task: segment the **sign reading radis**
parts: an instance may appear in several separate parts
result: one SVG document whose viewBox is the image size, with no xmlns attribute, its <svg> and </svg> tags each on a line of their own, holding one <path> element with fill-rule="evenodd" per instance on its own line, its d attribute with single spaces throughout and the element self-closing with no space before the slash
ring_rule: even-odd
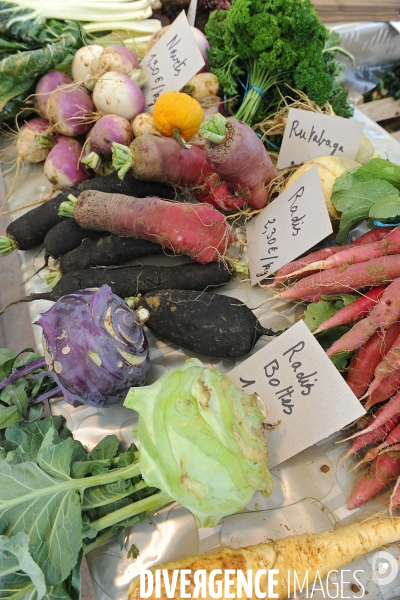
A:
<svg viewBox="0 0 400 600">
<path fill-rule="evenodd" d="M 240 388 L 248 394 L 257 393 L 265 403 L 268 412 L 267 423 L 277 425 L 266 433 L 268 452 L 268 467 L 272 468 L 339 430 L 365 414 L 362 405 L 350 389 L 341 375 L 303 321 L 299 321 L 273 341 L 229 372 L 228 377 Z"/>
<path fill-rule="evenodd" d="M 248 257 L 251 283 L 254 284 L 272 276 L 279 268 L 295 259 L 331 234 L 333 230 L 318 173 L 317 167 L 314 166 L 300 178 L 269 205 L 247 225 L 246 230 L 248 246 Z"/>
</svg>

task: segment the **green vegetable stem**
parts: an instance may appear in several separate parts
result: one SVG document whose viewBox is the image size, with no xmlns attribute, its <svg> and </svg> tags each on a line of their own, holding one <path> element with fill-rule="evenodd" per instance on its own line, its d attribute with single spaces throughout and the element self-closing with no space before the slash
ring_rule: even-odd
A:
<svg viewBox="0 0 400 600">
<path fill-rule="evenodd" d="M 241 91 L 240 80 L 249 78 L 243 101 L 235 116 L 249 125 L 259 122 L 276 112 L 282 97 L 278 87 L 286 84 L 305 93 L 312 100 L 320 106 L 330 101 L 336 113 L 342 116 L 350 116 L 353 112 L 346 100 L 347 92 L 339 85 L 338 76 L 344 66 L 334 59 L 338 48 L 329 44 L 329 32 L 321 22 L 310 0 L 233 0 L 230 9 L 212 12 L 205 29 L 210 45 L 208 51 L 210 71 L 218 76 L 221 87 L 226 94 L 236 96 Z"/>
<path fill-rule="evenodd" d="M 141 477 L 137 449 L 133 444 L 126 451 L 120 450 L 118 437 L 112 435 L 106 436 L 89 453 L 64 425 L 62 417 L 52 417 L 31 423 L 20 423 L 7 428 L 4 439 L 0 444 L 0 595 L 11 587 L 16 594 L 36 589 L 39 598 L 43 597 L 44 589 L 49 596 L 56 595 L 64 599 L 71 598 L 68 591 L 75 580 L 82 556 L 114 536 L 119 535 L 122 546 L 128 527 L 143 520 L 146 516 L 173 501 L 167 494 L 147 485 Z M 15 557 L 7 562 L 7 570 L 2 569 L 6 550 Z"/>
</svg>

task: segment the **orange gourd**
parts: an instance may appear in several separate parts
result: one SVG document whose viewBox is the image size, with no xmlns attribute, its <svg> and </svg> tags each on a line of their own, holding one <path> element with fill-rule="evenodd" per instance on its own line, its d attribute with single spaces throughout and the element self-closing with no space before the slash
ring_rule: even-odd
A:
<svg viewBox="0 0 400 600">
<path fill-rule="evenodd" d="M 169 91 L 161 95 L 157 100 L 154 106 L 153 116 L 155 125 L 158 131 L 163 135 L 169 137 L 175 137 L 181 144 L 181 139 L 188 140 L 194 136 L 199 130 L 203 119 L 203 110 L 199 102 L 187 94 L 180 92 Z"/>
</svg>

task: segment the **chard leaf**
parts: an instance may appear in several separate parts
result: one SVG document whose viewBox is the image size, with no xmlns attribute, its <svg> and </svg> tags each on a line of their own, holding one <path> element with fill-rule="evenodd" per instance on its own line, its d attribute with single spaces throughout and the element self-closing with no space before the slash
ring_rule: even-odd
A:
<svg viewBox="0 0 400 600">
<path fill-rule="evenodd" d="M 40 600 L 45 595 L 46 589 L 45 581 L 43 573 L 39 567 L 32 558 L 29 552 L 29 540 L 26 534 L 20 532 L 10 538 L 6 536 L 0 535 L 0 599 L 2 596 L 1 587 L 4 591 L 4 578 L 12 574 L 18 574 L 23 573 L 27 575 L 34 589 L 36 600 Z"/>
<path fill-rule="evenodd" d="M 393 196 L 398 194 L 395 188 L 385 181 L 377 180 L 363 183 L 358 183 L 349 189 L 345 196 L 346 202 L 346 206 L 341 215 L 339 232 L 336 239 L 337 243 L 340 245 L 347 243 L 350 229 L 357 223 L 363 219 L 368 217 L 371 208 L 377 201 L 388 198 L 392 200 Z M 400 195 L 399 197 L 399 207 L 400 205 Z"/>
<path fill-rule="evenodd" d="M 57 480 L 33 462 L 23 462 L 19 464 L 9 463 L 3 460 L 0 464 L 0 531 L 11 537 L 21 531 L 28 535 L 30 553 L 43 571 L 46 581 L 50 585 L 56 585 L 66 579 L 77 561 L 82 542 L 81 535 L 82 527 L 80 493 L 66 481 Z M 57 451 L 52 457 L 48 444 L 48 439 L 45 438 L 43 450 L 38 450 L 43 463 L 50 471 L 63 475 L 64 466 L 59 453 L 63 450 L 69 452 L 70 440 L 62 441 L 55 447 Z"/>
<path fill-rule="evenodd" d="M 90 458 L 97 460 L 105 460 L 109 459 L 114 458 L 118 451 L 119 441 L 116 435 L 108 435 L 99 442 L 93 449 L 90 453 Z"/>
</svg>

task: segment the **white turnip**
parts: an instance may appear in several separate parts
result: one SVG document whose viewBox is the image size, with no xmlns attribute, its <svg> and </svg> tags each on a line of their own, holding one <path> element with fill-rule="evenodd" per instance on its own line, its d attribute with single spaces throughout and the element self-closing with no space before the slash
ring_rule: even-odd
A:
<svg viewBox="0 0 400 600">
<path fill-rule="evenodd" d="M 93 101 L 97 109 L 104 114 L 115 114 L 123 117 L 128 120 L 132 120 L 137 114 L 143 112 L 144 104 L 144 98 L 139 86 L 126 75 L 115 71 L 110 71 L 99 77 L 93 91 Z"/>
</svg>

